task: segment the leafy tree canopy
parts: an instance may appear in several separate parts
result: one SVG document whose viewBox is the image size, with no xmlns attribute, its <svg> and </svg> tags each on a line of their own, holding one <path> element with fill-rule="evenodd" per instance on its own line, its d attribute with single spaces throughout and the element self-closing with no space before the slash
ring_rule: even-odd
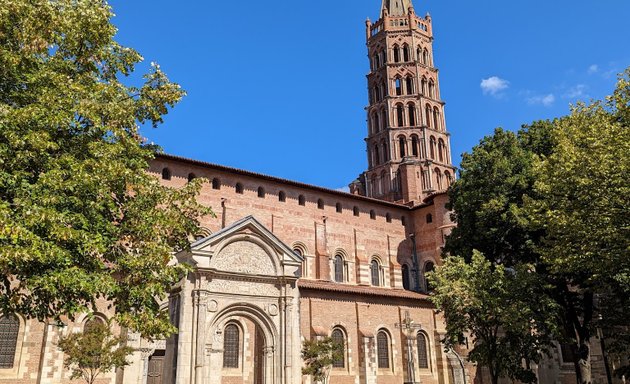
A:
<svg viewBox="0 0 630 384">
<path fill-rule="evenodd" d="M 121 337 L 114 336 L 111 330 L 111 322 L 105 323 L 101 321 L 91 320 L 82 332 L 69 334 L 60 338 L 58 346 L 64 354 L 64 366 L 68 369 L 72 369 L 71 379 L 83 379 L 86 383 L 91 384 L 102 374 L 110 371 L 115 368 L 119 368 L 128 365 L 127 356 L 133 352 L 133 348 L 123 345 L 125 340 Z"/>
<path fill-rule="evenodd" d="M 187 248 L 188 235 L 196 231 L 199 216 L 211 213 L 194 200 L 202 184 L 199 179 L 179 190 L 163 187 L 145 171 L 157 148 L 145 145 L 138 125 L 149 124 L 155 127 L 162 122 L 162 116 L 185 95 L 178 85 L 170 82 L 157 65 L 144 75 L 144 83 L 140 87 L 126 86 L 123 81 L 143 58 L 134 50 L 120 45 L 113 39 L 117 29 L 111 24 L 112 11 L 105 1 L 83 0 L 4 0 L 0 10 L 0 312 L 17 312 L 40 319 L 74 314 L 90 309 L 98 298 L 109 300 L 116 308 L 118 322 L 150 336 L 159 336 L 171 331 L 166 315 L 159 312 L 157 299 L 164 296 L 167 289 L 182 276 L 183 266 L 168 266 L 172 250 Z"/>
<path fill-rule="evenodd" d="M 329 374 L 333 363 L 343 358 L 343 350 L 344 346 L 335 342 L 330 336 L 325 338 L 313 340 L 305 340 L 303 344 L 302 355 L 305 365 L 302 370 L 303 375 L 311 375 L 314 382 L 321 382 L 325 383 Z"/>
<path fill-rule="evenodd" d="M 435 289 L 431 299 L 445 319 L 447 332 L 444 342 L 448 349 L 460 344 L 465 344 L 465 337 L 470 336 L 473 340 L 473 348 L 469 351 L 468 359 L 489 369 L 493 383 L 497 383 L 499 378 L 505 375 L 513 379 L 528 383 L 536 382 L 536 376 L 530 368 L 530 364 L 539 362 L 552 344 L 553 336 L 557 334 L 557 325 L 558 305 L 545 294 L 546 285 L 533 270 L 533 266 L 522 264 L 514 268 L 507 268 L 501 265 L 494 265 L 478 251 L 474 251 L 469 264 L 462 258 L 453 256 L 446 259 L 445 263 L 427 276 Z"/>
</svg>

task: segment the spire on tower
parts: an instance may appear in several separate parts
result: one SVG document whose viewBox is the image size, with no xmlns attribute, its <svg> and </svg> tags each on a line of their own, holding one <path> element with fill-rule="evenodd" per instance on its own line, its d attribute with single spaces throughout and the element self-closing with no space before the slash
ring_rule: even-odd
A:
<svg viewBox="0 0 630 384">
<path fill-rule="evenodd" d="M 382 5 L 381 9 L 382 11 L 386 9 L 390 16 L 400 16 L 407 15 L 410 7 L 413 7 L 411 0 L 382 0 Z"/>
</svg>

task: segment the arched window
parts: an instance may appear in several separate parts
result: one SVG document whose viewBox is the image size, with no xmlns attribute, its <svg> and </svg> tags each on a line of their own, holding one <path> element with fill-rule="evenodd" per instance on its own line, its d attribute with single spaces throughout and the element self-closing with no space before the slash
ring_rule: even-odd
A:
<svg viewBox="0 0 630 384">
<path fill-rule="evenodd" d="M 188 182 L 189 182 L 193 181 L 196 177 L 197 176 L 193 173 L 189 173 L 188 176 Z"/>
<path fill-rule="evenodd" d="M 286 202 L 286 193 L 284 191 L 280 191 L 278 195 L 278 198 L 279 202 Z"/>
<path fill-rule="evenodd" d="M 422 94 L 426 96 L 427 94 L 427 80 L 424 76 L 421 81 L 421 90 Z"/>
<path fill-rule="evenodd" d="M 434 129 L 439 130 L 440 130 L 441 125 L 440 122 L 440 120 L 439 112 L 436 106 L 433 111 L 433 117 L 434 125 Z"/>
<path fill-rule="evenodd" d="M 415 112 L 415 105 L 412 103 L 411 102 L 408 106 L 408 118 L 409 124 L 410 126 L 414 126 L 416 125 Z"/>
<path fill-rule="evenodd" d="M 432 272 L 434 269 L 434 263 L 432 262 L 427 262 L 424 267 L 424 275 L 426 283 L 426 288 L 427 292 L 429 292 L 433 290 L 432 286 L 429 283 L 426 277 L 427 273 Z"/>
<path fill-rule="evenodd" d="M 422 56 L 422 50 L 420 46 L 418 46 L 416 52 L 416 60 L 420 61 Z"/>
<path fill-rule="evenodd" d="M 384 171 L 382 172 L 381 173 L 381 178 L 380 176 L 381 182 L 381 191 L 383 195 L 389 191 L 389 181 L 387 175 L 385 171 Z"/>
<path fill-rule="evenodd" d="M 223 368 L 239 368 L 240 341 L 240 332 L 238 327 L 234 324 L 229 324 L 225 327 L 224 334 L 224 341 L 223 364 Z"/>
<path fill-rule="evenodd" d="M 389 159 L 389 153 L 387 149 L 387 145 L 384 139 L 383 141 L 382 139 L 381 144 L 383 157 L 383 161 L 388 161 Z"/>
<path fill-rule="evenodd" d="M 435 150 L 436 142 L 435 137 L 431 136 L 430 139 L 430 155 L 431 159 L 435 159 Z"/>
<path fill-rule="evenodd" d="M 374 165 L 376 166 L 380 164 L 380 158 L 379 149 L 377 144 L 375 144 L 374 147 L 373 155 L 374 157 Z"/>
<path fill-rule="evenodd" d="M 323 199 L 318 199 L 317 204 L 318 209 L 323 210 L 324 208 L 324 203 Z"/>
<path fill-rule="evenodd" d="M 331 336 L 332 341 L 336 344 L 341 346 L 342 352 L 341 357 L 332 363 L 333 368 L 345 368 L 345 353 L 346 349 L 345 344 L 345 339 L 344 332 L 337 328 L 332 331 Z"/>
<path fill-rule="evenodd" d="M 393 59 L 395 63 L 401 62 L 400 61 L 400 51 L 398 46 L 396 44 L 393 48 Z"/>
<path fill-rule="evenodd" d="M 374 54 L 373 61 L 374 65 L 374 69 L 380 68 L 380 59 L 378 54 L 376 54 L 375 56 Z"/>
<path fill-rule="evenodd" d="M 381 129 L 386 129 L 387 127 L 387 114 L 385 110 L 382 110 L 381 113 Z"/>
<path fill-rule="evenodd" d="M 407 76 L 409 77 L 406 77 L 406 90 L 407 94 L 413 94 L 414 92 L 414 82 L 412 77 L 411 76 Z"/>
<path fill-rule="evenodd" d="M 449 171 L 445 171 L 444 174 L 446 182 L 446 186 L 449 187 L 452 183 L 452 176 Z"/>
<path fill-rule="evenodd" d="M 338 213 L 342 213 L 342 204 L 340 203 L 336 203 L 336 212 Z"/>
<path fill-rule="evenodd" d="M 298 200 L 299 205 L 301 206 L 305 206 L 305 199 L 304 195 L 299 195 Z"/>
<path fill-rule="evenodd" d="M 390 368 L 389 345 L 389 338 L 387 334 L 384 330 L 380 330 L 377 335 L 377 352 L 378 368 Z"/>
<path fill-rule="evenodd" d="M 243 194 L 244 188 L 243 190 L 243 185 L 241 183 L 237 183 L 235 187 L 235 192 L 238 194 Z"/>
<path fill-rule="evenodd" d="M 425 369 L 429 368 L 429 359 L 428 350 L 427 346 L 428 346 L 427 340 L 425 334 L 421 332 L 418 332 L 417 337 L 418 361 L 418 368 Z"/>
<path fill-rule="evenodd" d="M 399 127 L 403 127 L 404 125 L 404 108 L 402 104 L 398 104 L 396 108 L 397 120 L 397 126 Z"/>
<path fill-rule="evenodd" d="M 409 60 L 409 48 L 406 44 L 404 45 L 403 46 L 403 60 L 404 62 L 408 62 Z"/>
<path fill-rule="evenodd" d="M 426 124 L 428 127 L 432 127 L 431 120 L 432 109 L 431 108 L 429 104 L 428 103 L 425 107 L 425 112 Z"/>
<path fill-rule="evenodd" d="M 0 316 L 0 369 L 9 369 L 13 368 L 14 364 L 17 346 L 20 325 L 19 320 L 15 315 Z"/>
<path fill-rule="evenodd" d="M 257 194 L 258 197 L 260 198 L 264 198 L 265 196 L 265 189 L 261 186 L 262 187 L 258 187 Z"/>
<path fill-rule="evenodd" d="M 403 287 L 406 291 L 410 289 L 410 284 L 409 267 L 405 264 L 403 264 L 401 268 L 402 279 Z"/>
<path fill-rule="evenodd" d="M 376 102 L 379 102 L 380 100 L 380 95 L 381 93 L 379 85 L 376 85 L 374 88 L 374 98 Z"/>
<path fill-rule="evenodd" d="M 356 206 L 354 206 L 353 209 L 353 215 L 357 217 L 359 216 L 360 212 L 358 207 Z"/>
<path fill-rule="evenodd" d="M 216 190 L 220 190 L 221 186 L 221 182 L 220 179 L 216 178 L 213 178 L 212 181 L 212 189 Z"/>
<path fill-rule="evenodd" d="M 402 95 L 402 83 L 400 78 L 396 78 L 395 81 L 395 89 L 396 95 Z"/>
<path fill-rule="evenodd" d="M 165 180 L 171 180 L 171 172 L 169 168 L 163 168 L 162 173 L 162 179 Z"/>
<path fill-rule="evenodd" d="M 373 116 L 373 129 L 375 133 L 379 132 L 381 130 L 380 125 L 380 120 L 379 113 L 377 112 L 375 112 Z"/>
<path fill-rule="evenodd" d="M 340 283 L 344 281 L 344 261 L 342 256 L 340 255 L 336 255 L 334 259 L 334 278 L 335 282 L 339 282 Z"/>
<path fill-rule="evenodd" d="M 443 188 L 442 181 L 443 183 L 442 174 L 439 168 L 435 168 L 434 172 L 435 174 L 436 181 L 436 185 L 438 190 L 442 190 Z"/>
<path fill-rule="evenodd" d="M 432 213 L 431 215 L 430 213 L 426 215 L 426 223 L 432 223 Z"/>
<path fill-rule="evenodd" d="M 370 219 L 375 220 L 376 218 L 376 214 L 374 210 L 370 210 Z"/>
<path fill-rule="evenodd" d="M 412 139 L 412 144 L 411 142 L 412 150 L 412 156 L 417 157 L 418 155 L 418 140 L 417 136 L 413 135 L 411 139 Z"/>
<path fill-rule="evenodd" d="M 429 97 L 435 99 L 435 88 L 433 80 L 430 80 L 428 84 L 428 89 Z"/>
<path fill-rule="evenodd" d="M 406 141 L 405 137 L 401 136 L 399 138 L 399 150 L 400 158 L 402 158 L 406 156 Z"/>
<path fill-rule="evenodd" d="M 380 284 L 380 265 L 378 261 L 379 260 L 373 259 L 370 264 L 370 268 L 371 284 L 374 286 L 379 286 Z"/>
<path fill-rule="evenodd" d="M 423 64 L 428 65 L 429 65 L 429 56 L 428 51 L 426 48 L 423 50 L 422 59 Z"/>
<path fill-rule="evenodd" d="M 438 141 L 438 157 L 440 162 L 444 162 L 444 155 L 445 145 L 443 139 L 440 138 Z"/>
</svg>

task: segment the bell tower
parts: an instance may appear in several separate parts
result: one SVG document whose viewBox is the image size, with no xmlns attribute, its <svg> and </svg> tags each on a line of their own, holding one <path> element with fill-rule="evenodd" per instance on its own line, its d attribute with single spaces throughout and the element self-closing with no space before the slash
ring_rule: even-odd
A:
<svg viewBox="0 0 630 384">
<path fill-rule="evenodd" d="M 434 65 L 432 20 L 429 14 L 424 17 L 416 15 L 411 0 L 383 0 L 380 17 L 376 22 L 366 21 L 366 36 L 370 70 L 367 76 L 369 103 L 367 107 L 367 144 L 368 170 L 349 186 L 352 193 L 412 205 L 421 203 L 424 198 L 433 193 L 446 190 L 455 176 L 455 169 L 451 163 L 450 136 L 447 132 L 444 115 L 444 103 L 441 98 L 439 89 L 438 70 Z"/>
</svg>

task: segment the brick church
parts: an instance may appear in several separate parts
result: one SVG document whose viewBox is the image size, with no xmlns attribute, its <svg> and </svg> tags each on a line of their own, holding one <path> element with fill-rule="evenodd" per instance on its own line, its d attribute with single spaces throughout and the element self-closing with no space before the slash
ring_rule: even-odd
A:
<svg viewBox="0 0 630 384">
<path fill-rule="evenodd" d="M 190 251 L 176 254 L 177 262 L 191 264 L 195 270 L 175 288 L 164 307 L 180 332 L 167 340 L 148 342 L 131 333 L 128 340 L 136 349 L 130 366 L 104 377 L 101 383 L 166 384 L 286 384 L 311 383 L 311 378 L 302 374 L 301 346 L 304 340 L 329 336 L 343 344 L 343 357 L 334 363 L 330 376 L 331 384 L 472 383 L 490 382 L 463 361 L 458 351 L 445 352 L 441 342 L 446 326 L 429 301 L 425 273 L 440 264 L 441 248 L 452 227 L 445 192 L 455 177 L 438 76 L 433 57 L 432 17 L 416 15 L 410 0 L 383 0 L 379 20 L 365 23 L 370 70 L 368 75 L 367 138 L 368 169 L 350 184 L 350 193 L 342 192 L 242 170 L 171 155 L 158 155 L 149 169 L 167 185 L 178 188 L 197 176 L 209 180 L 198 199 L 213 209 L 217 217 L 206 220 Z M 54 344 L 59 335 L 85 327 L 83 318 L 66 327 L 0 317 L 0 383 L 69 383 L 69 374 L 62 367 L 63 357 Z M 564 364 L 559 351 L 557 357 L 539 368 L 540 383 L 574 383 L 573 363 Z"/>
</svg>

